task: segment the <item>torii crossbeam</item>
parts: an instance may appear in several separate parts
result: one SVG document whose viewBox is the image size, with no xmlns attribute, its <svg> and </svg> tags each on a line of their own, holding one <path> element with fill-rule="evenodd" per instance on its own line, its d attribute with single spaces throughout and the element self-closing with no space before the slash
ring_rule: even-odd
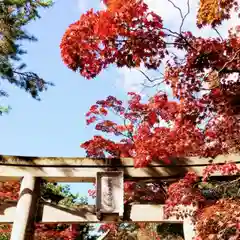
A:
<svg viewBox="0 0 240 240">
<path fill-rule="evenodd" d="M 44 202 L 39 203 L 40 189 L 40 182 L 41 178 L 51 181 L 60 182 L 94 182 L 99 174 L 106 173 L 107 177 L 112 172 L 122 172 L 122 178 L 135 180 L 142 179 L 160 179 L 179 178 L 184 176 L 187 171 L 194 171 L 200 176 L 202 176 L 204 168 L 213 162 L 217 164 L 223 164 L 227 161 L 231 161 L 240 166 L 240 155 L 221 155 L 214 159 L 194 157 L 177 159 L 172 159 L 171 163 L 167 165 L 159 162 L 153 162 L 148 167 L 142 168 L 134 168 L 134 160 L 129 158 L 121 159 L 111 159 L 111 161 L 107 161 L 103 159 L 75 158 L 34 157 L 10 156 L 0 156 L 0 181 L 9 180 L 22 180 L 19 201 L 11 206 L 1 205 L 2 211 L 0 218 L 1 223 L 13 223 L 13 227 L 11 240 L 31 240 L 33 235 L 33 225 L 35 220 L 44 223 L 54 223 L 58 222 L 65 223 L 100 222 L 96 212 L 104 213 L 105 209 L 101 212 L 103 198 L 102 191 L 108 191 L 102 185 L 106 183 L 100 183 L 100 193 L 98 197 L 96 207 L 83 207 L 79 210 L 71 210 Z M 129 221 L 140 222 L 180 222 L 176 219 L 165 219 L 163 213 L 163 205 L 150 205 L 133 205 L 132 208 Z M 194 234 L 193 227 L 188 219 L 184 223 L 185 240 L 191 239 Z M 116 204 L 118 206 L 117 215 L 123 210 L 123 198 L 115 197 Z M 116 216 L 116 212 L 112 211 L 115 214 L 110 215 L 110 219 L 106 218 L 103 221 L 119 221 L 120 219 Z M 120 192 L 117 192 L 123 195 L 123 184 L 119 184 Z M 216 176 L 221 174 L 216 172 Z M 84 213 L 83 217 L 80 213 Z"/>
</svg>

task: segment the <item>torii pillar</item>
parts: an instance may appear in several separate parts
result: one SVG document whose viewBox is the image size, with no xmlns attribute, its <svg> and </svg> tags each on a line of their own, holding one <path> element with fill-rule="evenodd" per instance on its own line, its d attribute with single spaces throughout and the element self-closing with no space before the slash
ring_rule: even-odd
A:
<svg viewBox="0 0 240 240">
<path fill-rule="evenodd" d="M 11 240 L 32 240 L 34 235 L 34 224 L 37 211 L 38 200 L 40 195 L 40 187 L 41 179 L 39 178 L 34 177 L 30 175 L 25 175 L 22 180 L 21 185 L 19 196 L 19 199 L 17 204 L 16 213 L 14 220 L 11 236 Z"/>
</svg>

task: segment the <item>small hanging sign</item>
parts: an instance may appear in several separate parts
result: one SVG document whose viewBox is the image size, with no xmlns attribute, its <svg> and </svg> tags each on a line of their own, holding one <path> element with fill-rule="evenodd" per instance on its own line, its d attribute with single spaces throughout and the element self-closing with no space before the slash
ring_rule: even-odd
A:
<svg viewBox="0 0 240 240">
<path fill-rule="evenodd" d="M 119 218 L 123 216 L 124 195 L 123 184 L 123 172 L 121 171 L 109 171 L 107 172 L 98 172 L 97 175 L 97 182 L 96 187 L 97 185 L 96 205 L 98 214 L 118 214 Z"/>
</svg>

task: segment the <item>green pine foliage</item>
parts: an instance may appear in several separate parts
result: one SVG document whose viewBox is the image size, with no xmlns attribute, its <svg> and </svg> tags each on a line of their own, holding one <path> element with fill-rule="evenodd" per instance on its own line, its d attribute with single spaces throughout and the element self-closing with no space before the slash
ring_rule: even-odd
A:
<svg viewBox="0 0 240 240">
<path fill-rule="evenodd" d="M 22 48 L 22 44 L 25 41 L 38 41 L 35 37 L 26 32 L 25 28 L 27 24 L 36 19 L 40 18 L 39 14 L 38 12 L 40 8 L 47 8 L 53 5 L 52 1 L 34 0 L 2 0 L 0 3 L 0 79 L 8 82 L 15 85 L 20 88 L 24 89 L 26 92 L 30 93 L 33 98 L 40 100 L 39 93 L 47 89 L 47 85 L 48 86 L 53 84 L 42 79 L 38 74 L 28 71 L 24 71 L 26 64 L 21 61 L 21 55 L 28 53 Z M 0 97 L 8 96 L 7 92 L 1 89 L 0 90 Z M 0 108 L 0 114 L 7 111 L 3 111 Z"/>
</svg>

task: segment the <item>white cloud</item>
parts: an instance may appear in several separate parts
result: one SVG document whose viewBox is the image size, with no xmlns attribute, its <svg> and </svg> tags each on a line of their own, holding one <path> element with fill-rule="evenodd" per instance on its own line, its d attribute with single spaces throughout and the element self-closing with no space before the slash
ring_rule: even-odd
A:
<svg viewBox="0 0 240 240">
<path fill-rule="evenodd" d="M 181 19 L 179 11 L 175 8 L 173 6 L 168 0 L 145 0 L 145 3 L 148 4 L 150 11 L 153 11 L 162 17 L 164 25 L 165 26 L 174 30 L 178 30 L 181 23 Z M 193 0 L 189 0 L 190 9 L 190 13 L 187 17 L 183 26 L 183 30 L 191 31 L 194 35 L 203 36 L 208 37 L 206 36 L 212 37 L 217 36 L 217 33 L 208 27 L 206 27 L 200 30 L 196 27 L 196 18 L 199 1 Z M 127 68 L 117 70 L 120 76 L 122 87 L 126 89 L 126 91 L 134 91 L 140 92 L 142 89 L 143 77 L 135 69 L 131 70 Z M 219 31 L 223 37 L 226 37 L 230 28 L 239 24 L 239 20 L 236 14 L 231 14 L 231 20 L 224 22 L 220 28 L 219 26 Z M 183 15 L 187 13 L 187 0 L 180 0 L 182 1 L 172 0 L 182 11 Z M 142 68 L 143 71 L 146 71 L 146 69 Z"/>
<path fill-rule="evenodd" d="M 166 25 L 170 25 L 173 27 L 178 27 L 181 19 L 180 16 L 178 9 L 174 8 L 172 4 L 169 1 L 165 0 L 158 1 L 156 0 L 145 0 L 144 2 L 149 5 L 149 10 L 150 10 L 156 13 L 162 17 L 165 26 Z M 174 3 L 182 10 L 183 14 L 187 13 L 187 0 L 175 1 L 173 0 Z M 190 3 L 191 13 L 192 14 L 194 14 L 192 10 L 197 8 L 197 1 L 195 1 L 195 0 Z"/>
<path fill-rule="evenodd" d="M 105 4 L 104 4 L 102 0 L 101 0 L 100 5 L 100 9 L 102 10 L 106 10 L 107 9 Z"/>
<path fill-rule="evenodd" d="M 126 67 L 124 67 L 117 70 L 118 71 L 117 86 L 123 88 L 128 92 L 141 92 L 141 91 L 143 88 L 144 79 L 142 74 L 136 69 L 130 69 Z"/>
<path fill-rule="evenodd" d="M 105 6 L 101 0 L 77 0 L 77 8 L 79 12 L 80 10 L 80 13 L 84 13 L 88 10 L 92 8 L 96 10 L 101 10 L 105 9 Z"/>
</svg>

